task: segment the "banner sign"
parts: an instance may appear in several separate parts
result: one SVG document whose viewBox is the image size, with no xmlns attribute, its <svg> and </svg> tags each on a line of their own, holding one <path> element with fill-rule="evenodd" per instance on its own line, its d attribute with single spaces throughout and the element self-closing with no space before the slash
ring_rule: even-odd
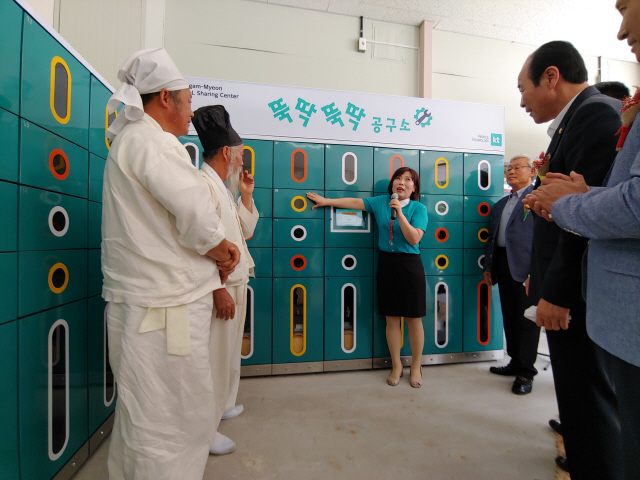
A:
<svg viewBox="0 0 640 480">
<path fill-rule="evenodd" d="M 206 105 L 223 104 L 230 114 L 232 125 L 243 138 L 379 146 L 504 154 L 504 106 L 499 106 L 417 98 L 281 86 L 186 77 L 191 89 L 193 110 Z M 192 125 L 188 134 L 197 135 Z"/>
</svg>

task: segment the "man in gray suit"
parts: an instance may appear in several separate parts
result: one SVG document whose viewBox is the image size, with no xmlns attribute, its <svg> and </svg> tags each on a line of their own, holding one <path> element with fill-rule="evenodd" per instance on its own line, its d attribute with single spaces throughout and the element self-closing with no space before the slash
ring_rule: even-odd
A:
<svg viewBox="0 0 640 480">
<path fill-rule="evenodd" d="M 485 247 L 484 278 L 489 285 L 498 283 L 507 347 L 507 352 L 511 359 L 509 364 L 501 367 L 491 367 L 490 372 L 499 375 L 515 377 L 511 392 L 518 395 L 529 394 L 532 390 L 533 377 L 537 374 L 534 364 L 536 360 L 540 329 L 537 325 L 524 317 L 524 310 L 531 305 L 523 282 L 528 281 L 531 259 L 533 228 L 533 215 L 525 211 L 524 206 L 520 200 L 533 190 L 532 181 L 535 175 L 532 159 L 525 155 L 516 155 L 505 168 L 506 181 L 512 188 L 512 193 L 498 201 L 492 209 L 490 217 L 489 237 Z"/>
<path fill-rule="evenodd" d="M 640 291 L 640 122 L 636 117 L 626 140 L 604 182 L 602 187 L 589 187 L 582 176 L 571 171 L 570 176 L 549 173 L 541 187 L 525 200 L 539 214 L 549 219 L 548 211 L 560 227 L 575 234 L 590 238 L 587 254 L 586 283 L 587 316 L 587 333 L 597 346 L 596 352 L 614 387 L 617 419 L 621 426 L 624 479 L 640 479 L 640 350 L 640 303 L 637 296 Z M 627 39 L 640 63 L 640 0 L 617 0 L 616 7 L 624 17 L 618 35 L 619 40 Z M 556 322 L 546 327 L 555 330 L 568 328 L 561 322 Z"/>
</svg>

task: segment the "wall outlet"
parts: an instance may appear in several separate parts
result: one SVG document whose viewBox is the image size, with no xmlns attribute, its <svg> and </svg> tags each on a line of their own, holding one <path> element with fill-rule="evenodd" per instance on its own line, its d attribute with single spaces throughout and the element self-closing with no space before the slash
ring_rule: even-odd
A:
<svg viewBox="0 0 640 480">
<path fill-rule="evenodd" d="M 366 38 L 362 37 L 360 37 L 358 41 L 358 51 L 361 52 L 365 52 L 366 50 Z"/>
</svg>

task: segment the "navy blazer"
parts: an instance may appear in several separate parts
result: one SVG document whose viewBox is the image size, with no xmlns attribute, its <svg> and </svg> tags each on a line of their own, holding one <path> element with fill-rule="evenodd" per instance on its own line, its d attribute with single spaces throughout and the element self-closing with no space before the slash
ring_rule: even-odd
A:
<svg viewBox="0 0 640 480">
<path fill-rule="evenodd" d="M 568 175 L 572 170 L 584 176 L 588 185 L 601 186 L 616 155 L 617 132 L 621 125 L 620 112 L 621 102 L 601 94 L 596 88 L 591 86 L 583 90 L 574 100 L 555 133 L 546 152 L 550 155 L 549 171 L 562 173 Z M 529 299 L 535 306 L 541 298 L 555 305 L 570 309 L 574 315 L 585 316 L 586 306 L 582 294 L 582 282 L 581 269 L 582 257 L 587 245 L 587 239 L 565 231 L 555 224 L 535 215 L 529 291 Z"/>
<path fill-rule="evenodd" d="M 505 244 L 510 273 L 514 280 L 524 282 L 529 275 L 533 234 L 534 216 L 533 211 L 524 219 L 524 203 L 518 201 L 508 221 L 505 233 Z M 483 271 L 491 273 L 491 282 L 496 285 L 500 280 L 492 269 L 493 256 L 503 211 L 510 196 L 506 196 L 494 204 L 490 216 L 489 237 L 486 243 Z M 522 199 L 533 190 L 533 185 L 528 185 L 521 194 L 520 199 Z"/>
<path fill-rule="evenodd" d="M 587 332 L 593 341 L 612 354 L 640 368 L 640 302 L 637 297 L 640 290 L 640 118 L 636 117 L 623 148 L 616 158 L 603 187 L 593 189 L 582 195 L 569 195 L 555 202 L 552 208 L 552 214 L 556 223 L 564 228 L 590 238 L 587 259 Z"/>
</svg>

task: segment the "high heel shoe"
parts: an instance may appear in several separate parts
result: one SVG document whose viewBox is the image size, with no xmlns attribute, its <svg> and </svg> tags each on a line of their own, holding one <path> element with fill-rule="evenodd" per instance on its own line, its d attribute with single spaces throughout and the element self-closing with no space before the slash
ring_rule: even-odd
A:
<svg viewBox="0 0 640 480">
<path fill-rule="evenodd" d="M 392 386 L 396 386 L 399 384 L 400 380 L 403 376 L 403 370 L 402 370 L 400 375 L 396 381 L 392 380 L 391 375 L 391 374 L 389 375 L 388 380 L 388 385 Z"/>
<path fill-rule="evenodd" d="M 411 387 L 416 388 L 420 388 L 422 384 L 422 366 L 420 366 L 420 371 L 421 377 L 420 381 L 415 381 L 415 382 L 411 380 L 411 366 L 410 369 L 410 383 Z"/>
</svg>

